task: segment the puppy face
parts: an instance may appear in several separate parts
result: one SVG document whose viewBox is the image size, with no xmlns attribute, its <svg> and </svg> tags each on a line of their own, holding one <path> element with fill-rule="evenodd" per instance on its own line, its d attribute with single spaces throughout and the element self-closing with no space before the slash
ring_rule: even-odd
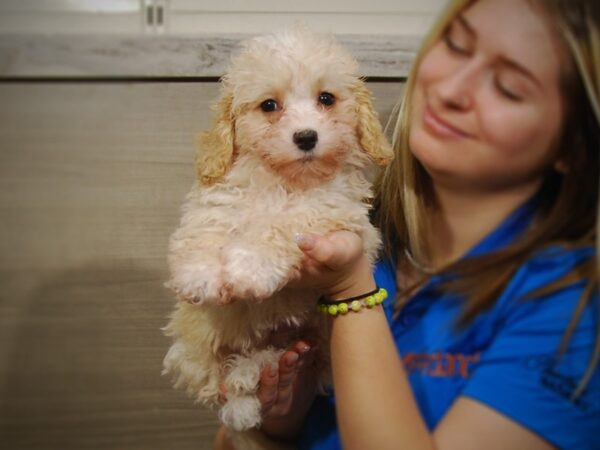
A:
<svg viewBox="0 0 600 450">
<path fill-rule="evenodd" d="M 356 105 L 349 87 L 341 83 L 325 70 L 312 71 L 304 65 L 312 61 L 290 61 L 291 65 L 283 83 L 277 79 L 280 73 L 266 73 L 249 87 L 255 94 L 255 99 L 241 105 L 239 114 L 235 122 L 235 148 L 240 155 L 248 153 L 259 158 L 292 186 L 308 187 L 331 179 L 346 159 L 348 154 L 359 149 L 356 131 L 357 127 Z"/>
<path fill-rule="evenodd" d="M 385 163 L 391 158 L 391 151 L 385 139 L 363 82 L 354 75 L 357 69 L 356 61 L 333 40 L 296 28 L 285 33 L 256 38 L 246 42 L 243 51 L 233 60 L 229 73 L 222 79 L 223 89 L 220 117 L 212 133 L 207 133 L 204 140 L 205 151 L 211 152 L 219 139 L 234 147 L 227 150 L 227 159 L 244 155 L 259 158 L 262 163 L 280 176 L 285 183 L 294 187 L 311 187 L 332 179 L 343 164 L 351 158 L 359 165 L 378 152 L 384 155 Z"/>
</svg>

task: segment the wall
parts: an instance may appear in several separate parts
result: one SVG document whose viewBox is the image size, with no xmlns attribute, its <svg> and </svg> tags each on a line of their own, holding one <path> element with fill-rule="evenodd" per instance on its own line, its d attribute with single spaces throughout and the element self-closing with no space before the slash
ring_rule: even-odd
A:
<svg viewBox="0 0 600 450">
<path fill-rule="evenodd" d="M 301 21 L 318 31 L 345 34 L 421 35 L 425 32 L 433 17 L 444 6 L 445 0 L 372 0 L 368 2 L 351 2 L 344 0 L 306 0 L 300 1 L 258 0 L 79 0 L 3 0 L 0 4 L 0 33 L 30 32 L 43 33 L 93 33 L 106 34 L 115 33 L 135 34 L 140 32 L 173 34 L 240 33 L 256 34 Z"/>
<path fill-rule="evenodd" d="M 179 218 L 179 205 L 193 181 L 193 135 L 210 125 L 211 105 L 219 94 L 216 78 L 222 73 L 230 53 L 243 36 L 231 35 L 137 37 L 24 33 L 0 35 L 0 327 L 0 447 L 14 449 L 208 449 L 217 424 L 214 416 L 172 388 L 168 379 L 160 376 L 161 362 L 169 342 L 161 333 L 174 298 L 162 285 L 167 278 L 166 243 Z M 363 74 L 371 77 L 376 107 L 385 123 L 398 97 L 419 36 L 399 36 L 405 47 L 399 51 L 393 38 L 378 36 L 340 36 L 359 57 Z M 173 1 L 172 6 L 184 12 L 193 9 L 195 2 Z M 193 10 L 188 18 L 171 19 L 171 25 L 195 22 Z M 0 12 L 0 28 L 6 32 L 8 19 Z M 135 7 L 137 2 L 113 2 L 107 4 Z M 270 2 L 264 2 L 262 15 L 267 18 Z M 34 24 L 37 11 L 22 22 Z M 245 2 L 228 2 L 233 11 Z M 48 7 L 62 2 L 37 2 Z M 395 2 L 380 2 L 381 10 Z M 4 2 L 0 10 L 18 2 Z M 92 7 L 96 2 L 80 2 Z"/>
</svg>

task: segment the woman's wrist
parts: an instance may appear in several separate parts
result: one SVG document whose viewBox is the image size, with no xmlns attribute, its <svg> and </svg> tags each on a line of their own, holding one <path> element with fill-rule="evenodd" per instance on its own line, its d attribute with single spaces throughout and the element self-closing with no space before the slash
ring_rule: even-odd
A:
<svg viewBox="0 0 600 450">
<path fill-rule="evenodd" d="M 341 300 L 361 295 L 376 288 L 376 284 L 372 272 L 371 264 L 364 253 L 354 266 L 352 271 L 346 275 L 334 285 L 324 291 L 323 295 L 332 301 Z"/>
<path fill-rule="evenodd" d="M 353 312 L 358 312 L 365 308 L 367 309 L 371 309 L 382 304 L 387 299 L 388 295 L 386 289 L 379 287 L 356 296 L 334 301 L 325 297 L 321 297 L 318 303 L 318 310 L 322 313 L 334 317 L 338 315 L 345 315 L 352 311 Z"/>
</svg>

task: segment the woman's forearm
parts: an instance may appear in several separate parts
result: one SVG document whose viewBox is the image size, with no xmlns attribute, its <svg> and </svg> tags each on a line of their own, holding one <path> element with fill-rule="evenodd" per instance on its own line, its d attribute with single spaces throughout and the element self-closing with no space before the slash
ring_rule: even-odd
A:
<svg viewBox="0 0 600 450">
<path fill-rule="evenodd" d="M 420 415 L 382 307 L 377 306 L 333 318 L 330 322 L 330 346 L 338 425 L 345 449 L 388 449 L 431 450 L 436 448 L 433 439 Z M 370 262 L 364 253 L 361 238 L 352 232 L 340 231 L 326 237 L 316 237 L 300 240 L 298 245 L 309 258 L 305 264 L 305 271 L 321 282 L 316 287 L 324 287 L 323 292 L 333 301 L 357 296 L 373 290 L 375 285 Z"/>
<path fill-rule="evenodd" d="M 332 365 L 338 422 L 344 449 L 377 450 L 401 448 L 415 450 L 425 449 L 430 450 L 435 448 L 433 439 L 420 415 L 382 308 L 378 306 L 372 309 L 364 309 L 357 313 L 351 313 L 331 319 L 331 345 Z"/>
</svg>

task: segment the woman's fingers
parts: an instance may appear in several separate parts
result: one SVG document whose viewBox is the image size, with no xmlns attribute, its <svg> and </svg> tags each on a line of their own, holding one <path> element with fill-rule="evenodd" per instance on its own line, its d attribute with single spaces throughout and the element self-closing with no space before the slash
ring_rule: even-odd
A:
<svg viewBox="0 0 600 450">
<path fill-rule="evenodd" d="M 259 386 L 257 393 L 257 396 L 263 408 L 263 414 L 268 414 L 275 404 L 277 400 L 278 396 L 279 369 L 270 365 L 263 368 L 261 372 Z"/>
<path fill-rule="evenodd" d="M 342 230 L 330 234 L 326 236 L 321 236 L 310 234 L 297 236 L 297 242 L 300 249 L 307 255 L 319 263 L 333 270 L 338 269 L 357 259 L 361 254 L 363 250 L 362 240 L 357 234 L 349 231 Z"/>
<path fill-rule="evenodd" d="M 324 236 L 308 235 L 307 239 L 298 239 L 298 245 L 304 254 L 301 276 L 298 285 L 311 286 L 326 292 L 337 289 L 342 285 L 346 285 L 353 282 L 357 275 L 362 273 L 363 269 L 370 273 L 371 268 L 364 252 L 362 239 L 355 233 L 348 231 L 337 231 Z"/>
<path fill-rule="evenodd" d="M 313 353 L 310 345 L 303 341 L 296 341 L 289 350 L 283 353 L 277 365 L 269 365 L 264 367 L 261 371 L 259 385 L 257 392 L 257 396 L 262 406 L 263 416 L 280 416 L 288 413 L 292 404 L 297 386 L 295 386 L 299 370 L 312 360 Z M 219 384 L 219 402 L 222 404 L 227 401 L 227 389 L 224 383 Z"/>
<path fill-rule="evenodd" d="M 272 409 L 271 413 L 281 415 L 288 414 L 293 396 L 293 389 L 297 374 L 297 367 L 299 356 L 296 352 L 289 351 L 284 354 L 279 363 L 279 382 L 277 400 L 275 405 Z"/>
<path fill-rule="evenodd" d="M 361 237 L 355 233 L 343 230 L 334 232 L 324 236 L 310 234 L 296 239 L 298 247 L 302 250 L 303 256 L 299 278 L 293 285 L 297 287 L 313 288 L 330 297 L 335 298 L 340 295 L 349 297 L 353 296 L 354 291 L 364 291 L 364 285 L 372 285 L 372 269 L 370 260 L 364 252 L 363 243 Z"/>
<path fill-rule="evenodd" d="M 292 350 L 297 352 L 299 356 L 299 369 L 302 365 L 302 364 L 305 360 L 308 353 L 311 349 L 310 345 L 304 341 L 298 341 L 292 346 Z"/>
<path fill-rule="evenodd" d="M 227 389 L 224 383 L 220 383 L 219 385 L 219 389 L 218 400 L 220 404 L 224 404 L 227 400 Z"/>
<path fill-rule="evenodd" d="M 260 383 L 257 396 L 263 408 L 263 416 L 280 416 L 288 413 L 293 401 L 296 381 L 299 369 L 303 366 L 309 353 L 310 346 L 303 341 L 299 341 L 294 344 L 291 349 L 285 352 L 280 359 L 277 368 L 269 366 L 265 367 L 261 372 Z"/>
</svg>

